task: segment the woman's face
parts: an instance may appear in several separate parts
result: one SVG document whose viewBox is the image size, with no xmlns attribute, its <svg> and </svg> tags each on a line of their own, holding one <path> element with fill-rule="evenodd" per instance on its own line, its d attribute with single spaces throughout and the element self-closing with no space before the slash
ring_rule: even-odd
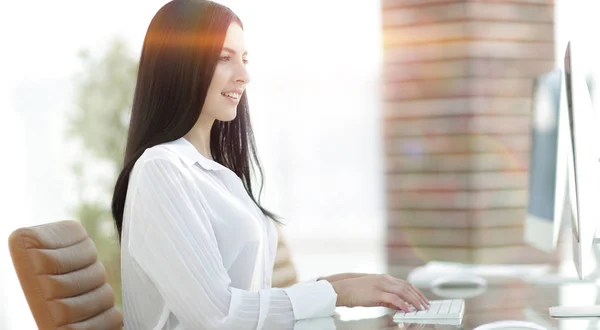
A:
<svg viewBox="0 0 600 330">
<path fill-rule="evenodd" d="M 250 79 L 246 68 L 247 58 L 246 48 L 243 31 L 237 23 L 232 23 L 228 29 L 216 68 L 202 109 L 201 116 L 221 121 L 231 121 L 237 116 L 237 106 L 244 91 L 246 86 Z"/>
</svg>

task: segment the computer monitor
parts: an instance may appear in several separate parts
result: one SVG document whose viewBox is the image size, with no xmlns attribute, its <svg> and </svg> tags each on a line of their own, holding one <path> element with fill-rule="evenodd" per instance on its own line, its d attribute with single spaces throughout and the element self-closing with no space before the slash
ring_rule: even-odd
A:
<svg viewBox="0 0 600 330">
<path fill-rule="evenodd" d="M 565 53 L 564 64 L 564 69 L 566 104 L 568 123 L 567 127 L 569 139 L 569 153 L 567 163 L 567 188 L 565 212 L 565 219 L 571 226 L 574 265 L 580 280 L 590 278 L 594 280 L 598 275 L 598 261 L 600 255 L 595 248 L 595 235 L 600 219 L 600 161 L 596 145 L 599 140 L 598 128 L 600 128 L 592 102 L 589 83 L 586 79 L 581 59 L 581 50 L 577 48 L 577 44 L 569 42 Z M 553 317 L 600 317 L 600 305 L 582 305 L 580 306 L 557 306 L 549 308 L 549 314 Z"/>
<path fill-rule="evenodd" d="M 568 188 L 567 201 L 569 205 L 566 215 L 570 219 L 573 245 L 573 260 L 580 279 L 584 279 L 588 275 L 593 272 L 596 265 L 595 255 L 593 251 L 594 237 L 600 217 L 600 162 L 597 144 L 599 140 L 599 126 L 593 106 L 585 75 L 579 56 L 581 56 L 576 44 L 569 42 L 565 53 L 564 64 L 564 69 L 570 141 L 571 151 L 568 158 Z"/>
<path fill-rule="evenodd" d="M 590 76 L 584 72 L 578 51 L 570 41 L 566 49 L 564 61 L 564 70 L 557 69 L 549 73 L 541 75 L 535 81 L 532 104 L 531 148 L 530 158 L 527 214 L 524 228 L 525 241 L 530 245 L 544 251 L 551 252 L 556 248 L 562 224 L 569 227 L 572 234 L 574 265 L 580 280 L 592 273 L 597 266 L 593 246 L 597 224 L 600 220 L 600 155 L 597 151 L 600 147 L 595 146 L 600 140 L 600 126 L 593 107 L 591 95 Z"/>
<path fill-rule="evenodd" d="M 568 147 L 569 138 L 565 131 L 568 125 L 566 107 L 564 76 L 561 69 L 555 70 L 538 76 L 534 83 L 531 112 L 531 138 L 529 164 L 528 201 L 524 230 L 525 242 L 530 245 L 543 251 L 552 252 L 557 245 L 563 213 L 566 192 Z"/>
</svg>

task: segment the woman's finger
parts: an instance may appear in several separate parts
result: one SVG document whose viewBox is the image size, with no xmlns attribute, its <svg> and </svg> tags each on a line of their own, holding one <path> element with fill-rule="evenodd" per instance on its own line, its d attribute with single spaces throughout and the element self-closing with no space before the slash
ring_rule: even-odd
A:
<svg viewBox="0 0 600 330">
<path fill-rule="evenodd" d="M 410 287 L 405 284 L 404 285 L 400 284 L 392 283 L 386 283 L 381 287 L 385 291 L 394 294 L 403 300 L 407 302 L 416 308 L 416 309 L 421 310 L 425 308 L 422 304 L 418 296 L 414 293 Z"/>
<path fill-rule="evenodd" d="M 395 309 L 401 310 L 405 312 L 411 312 L 411 310 L 408 304 L 407 304 L 401 299 L 396 295 L 388 292 L 381 292 L 379 300 L 380 301 L 380 305 L 386 306 L 387 305 L 395 306 Z"/>
<path fill-rule="evenodd" d="M 410 282 L 395 278 L 393 278 L 394 282 L 398 284 L 399 285 L 408 285 L 413 293 L 418 297 L 421 304 L 425 307 L 429 307 L 430 305 L 429 301 L 420 290 L 419 290 L 413 285 Z"/>
<path fill-rule="evenodd" d="M 430 302 L 429 301 L 422 292 L 418 289 L 412 284 L 408 282 L 406 282 L 411 288 L 421 299 L 424 304 L 428 307 L 430 306 Z"/>
<path fill-rule="evenodd" d="M 428 300 L 422 298 L 421 295 L 419 295 L 418 291 L 415 291 L 414 288 L 410 288 L 410 291 L 416 296 L 420 303 L 423 307 L 424 309 L 428 309 L 430 306 Z"/>
<path fill-rule="evenodd" d="M 429 306 L 429 302 L 427 298 L 415 287 L 410 283 L 406 282 L 404 282 L 409 288 L 412 293 L 416 296 L 417 296 L 420 302 L 424 307 L 428 308 Z"/>
</svg>

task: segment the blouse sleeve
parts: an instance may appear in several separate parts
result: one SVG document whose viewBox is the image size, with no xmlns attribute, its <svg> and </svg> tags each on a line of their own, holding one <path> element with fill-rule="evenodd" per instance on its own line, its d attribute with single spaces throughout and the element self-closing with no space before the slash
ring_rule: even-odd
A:
<svg viewBox="0 0 600 330">
<path fill-rule="evenodd" d="M 132 193 L 129 211 L 135 215 L 135 231 L 142 235 L 131 235 L 128 247 L 132 258 L 154 283 L 169 308 L 185 329 L 291 329 L 297 320 L 330 316 L 334 314 L 337 296 L 330 283 L 326 281 L 299 284 L 283 289 L 274 288 L 251 292 L 231 287 L 231 281 L 223 263 L 215 235 L 207 216 L 207 206 L 200 188 L 185 176 L 185 172 L 173 161 L 161 158 L 145 159 L 140 158 L 133 171 L 129 187 Z"/>
</svg>

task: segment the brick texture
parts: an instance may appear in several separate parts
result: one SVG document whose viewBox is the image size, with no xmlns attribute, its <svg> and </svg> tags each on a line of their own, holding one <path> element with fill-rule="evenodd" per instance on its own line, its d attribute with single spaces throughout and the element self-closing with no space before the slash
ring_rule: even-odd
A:
<svg viewBox="0 0 600 330">
<path fill-rule="evenodd" d="M 404 277 L 409 270 L 430 260 L 441 260 L 471 263 L 533 263 L 556 262 L 558 256 L 540 252 L 526 245 L 523 238 L 523 225 L 527 200 L 530 140 L 530 112 L 533 78 L 554 68 L 554 2 L 545 0 L 484 1 L 404 0 L 382 0 L 383 66 L 383 126 L 386 158 L 387 232 L 387 259 L 390 273 Z M 523 306 L 506 306 L 516 310 Z"/>
</svg>

